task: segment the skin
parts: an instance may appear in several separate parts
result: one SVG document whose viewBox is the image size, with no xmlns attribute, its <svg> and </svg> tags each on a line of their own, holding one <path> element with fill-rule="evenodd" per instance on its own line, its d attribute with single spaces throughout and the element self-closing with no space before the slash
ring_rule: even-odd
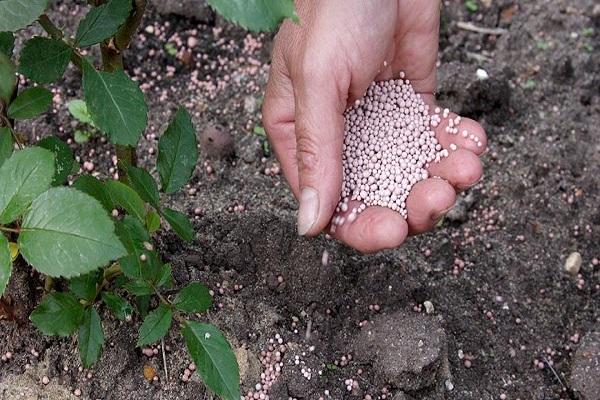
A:
<svg viewBox="0 0 600 400">
<path fill-rule="evenodd" d="M 296 4 L 300 20 L 298 24 L 288 21 L 283 24 L 275 40 L 270 75 L 263 106 L 263 121 L 271 144 L 281 164 L 284 175 L 300 204 L 299 234 L 315 236 L 329 226 L 340 196 L 342 177 L 342 148 L 344 124 L 343 113 L 347 106 L 363 96 L 372 81 L 396 78 L 403 70 L 415 89 L 433 110 L 436 105 L 434 95 L 439 34 L 440 1 L 434 0 L 298 0 Z M 441 145 L 447 149 L 453 142 L 458 148 L 449 157 L 430 167 L 430 176 L 437 176 L 444 179 L 430 178 L 416 183 L 407 200 L 408 219 L 387 208 L 369 207 L 351 224 L 344 224 L 333 236 L 365 254 L 400 246 L 408 236 L 430 231 L 455 202 L 456 193 L 477 183 L 482 176 L 482 166 L 479 157 L 485 150 L 487 141 L 483 128 L 475 121 L 463 117 L 459 127 L 459 136 L 444 132 L 449 120 L 444 119 L 435 131 Z M 478 137 L 483 146 L 478 147 L 473 141 L 460 135 L 464 129 Z M 302 193 L 313 193 L 311 205 L 317 203 L 314 213 L 307 212 L 307 197 Z M 315 218 L 308 225 L 306 216 L 315 214 Z M 358 207 L 359 203 L 351 203 L 349 208 Z M 449 118 L 457 116 L 451 112 Z"/>
</svg>

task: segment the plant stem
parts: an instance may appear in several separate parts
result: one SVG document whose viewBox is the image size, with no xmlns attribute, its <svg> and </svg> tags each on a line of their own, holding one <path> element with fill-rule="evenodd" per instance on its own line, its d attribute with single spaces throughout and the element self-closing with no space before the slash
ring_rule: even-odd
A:
<svg viewBox="0 0 600 400">
<path fill-rule="evenodd" d="M 65 39 L 63 31 L 54 24 L 49 18 L 46 14 L 42 14 L 38 19 L 39 23 L 42 27 L 52 38 L 57 40 L 61 40 Z M 65 40 L 66 43 L 73 48 L 73 52 L 71 56 L 71 60 L 75 66 L 81 70 L 83 61 L 81 55 L 73 47 L 73 43 L 69 40 Z"/>
<path fill-rule="evenodd" d="M 135 0 L 135 6 L 133 11 L 128 18 L 123 26 L 115 36 L 115 45 L 118 50 L 124 50 L 128 48 L 131 42 L 133 37 L 138 29 L 142 21 L 143 16 L 146 9 L 147 4 L 147 0 Z"/>
<path fill-rule="evenodd" d="M 49 18 L 47 14 L 43 14 L 39 17 L 38 21 L 42 27 L 52 38 L 60 40 L 63 39 L 64 35 L 63 31 L 54 24 Z"/>
<path fill-rule="evenodd" d="M 13 233 L 19 234 L 20 232 L 20 230 L 19 229 L 9 228 L 8 227 L 0 226 L 0 231 L 3 231 Z"/>
</svg>

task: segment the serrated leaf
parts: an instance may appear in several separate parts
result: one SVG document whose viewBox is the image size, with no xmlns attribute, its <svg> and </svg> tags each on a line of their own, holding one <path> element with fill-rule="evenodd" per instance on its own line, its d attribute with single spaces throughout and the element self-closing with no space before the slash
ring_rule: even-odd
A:
<svg viewBox="0 0 600 400">
<path fill-rule="evenodd" d="M 10 128 L 6 127 L 1 127 L 0 130 L 0 168 L 4 163 L 12 154 L 14 147 L 12 134 Z"/>
<path fill-rule="evenodd" d="M 4 235 L 0 233 L 0 297 L 2 296 L 6 288 L 11 275 L 12 269 L 12 262 L 11 251 L 10 246 L 8 241 Z"/>
<path fill-rule="evenodd" d="M 49 108 L 52 103 L 52 94 L 49 90 L 42 87 L 34 87 L 22 91 L 10 105 L 8 109 L 8 117 L 19 120 L 33 118 L 45 112 Z"/>
<path fill-rule="evenodd" d="M 98 360 L 100 356 L 102 347 L 104 343 L 104 335 L 99 313 L 92 307 L 85 311 L 81 325 L 79 329 L 77 340 L 78 340 L 78 348 L 82 364 L 84 368 L 88 368 Z"/>
<path fill-rule="evenodd" d="M 230 345 L 222 333 L 213 325 L 191 321 L 187 321 L 181 331 L 192 359 L 196 365 L 197 371 L 205 385 L 224 400 L 240 400 L 240 395 L 239 380 L 240 382 L 239 369 L 235 355 L 232 350 Z"/>
<path fill-rule="evenodd" d="M 158 187 L 153 177 L 144 169 L 128 165 L 127 172 L 131 185 L 144 201 L 157 208 L 160 206 L 160 201 Z"/>
<path fill-rule="evenodd" d="M 69 336 L 77 330 L 83 318 L 84 308 L 73 295 L 66 293 L 56 292 L 45 297 L 32 313 L 29 318 L 36 327 L 45 335 Z"/>
<path fill-rule="evenodd" d="M 146 213 L 144 202 L 134 190 L 121 182 L 112 180 L 105 183 L 114 202 L 121 207 L 131 215 L 137 217 L 142 223 L 145 219 Z"/>
<path fill-rule="evenodd" d="M 86 104 L 84 100 L 79 99 L 75 99 L 68 102 L 67 107 L 71 115 L 79 121 L 83 123 L 89 124 L 93 124 L 93 121 Z"/>
<path fill-rule="evenodd" d="M 68 145 L 56 137 L 54 136 L 50 136 L 39 141 L 36 145 L 54 153 L 55 167 L 55 171 L 52 183 L 53 186 L 61 185 L 66 182 L 71 172 L 75 160 L 72 151 Z"/>
<path fill-rule="evenodd" d="M 122 243 L 129 253 L 133 253 L 144 250 L 144 242 L 148 242 L 150 238 L 147 231 L 139 220 L 132 216 L 125 216 L 122 221 L 117 221 L 116 226 L 116 232 Z"/>
<path fill-rule="evenodd" d="M 82 299 L 88 301 L 92 301 L 96 297 L 97 289 L 97 285 L 99 282 L 101 275 L 98 270 L 93 272 L 73 278 L 69 280 L 69 289 L 77 298 Z"/>
<path fill-rule="evenodd" d="M 26 42 L 20 56 L 19 68 L 19 72 L 37 83 L 44 84 L 53 82 L 61 78 L 65 71 L 69 63 L 72 53 L 72 49 L 64 42 L 60 40 L 43 37 L 34 37 Z"/>
<path fill-rule="evenodd" d="M 11 58 L 13 53 L 14 45 L 15 38 L 12 32 L 0 32 L 0 53 L 2 53 Z"/>
<path fill-rule="evenodd" d="M 137 346 L 140 347 L 156 342 L 166 335 L 171 325 L 173 313 L 171 309 L 164 304 L 160 304 L 155 310 L 148 314 L 140 328 L 139 334 L 139 338 L 137 342 Z"/>
<path fill-rule="evenodd" d="M 54 158 L 52 153 L 48 150 L 37 147 L 31 147 L 14 153 L 0 168 L 0 212 L 0 223 L 5 224 L 12 222 L 23 213 L 35 198 L 43 192 L 50 186 L 54 172 Z"/>
<path fill-rule="evenodd" d="M 35 21 L 46 9 L 49 0 L 4 0 L 0 2 L 0 31 L 8 31 L 13 32 L 26 27 Z"/>
<path fill-rule="evenodd" d="M 173 304 L 178 310 L 189 313 L 201 313 L 209 309 L 212 304 L 212 297 L 206 287 L 200 283 L 194 282 L 181 289 L 173 301 Z"/>
<path fill-rule="evenodd" d="M 133 315 L 133 308 L 129 302 L 121 297 L 113 293 L 107 292 L 102 292 L 102 299 L 105 304 L 114 315 L 120 320 L 125 320 L 129 316 Z"/>
<path fill-rule="evenodd" d="M 129 278 L 137 280 L 143 280 L 149 282 L 153 282 L 156 278 L 160 270 L 161 263 L 156 253 L 149 251 L 136 251 L 136 252 L 120 259 L 119 262 L 123 273 Z M 143 256 L 145 260 L 140 259 Z"/>
<path fill-rule="evenodd" d="M 34 200 L 22 223 L 19 245 L 23 256 L 34 268 L 41 272 L 54 277 L 61 276 L 68 278 L 90 272 L 125 255 L 126 251 L 114 231 L 114 224 L 99 202 L 90 196 L 72 188 L 57 187 L 48 190 Z"/>
<path fill-rule="evenodd" d="M 124 286 L 127 291 L 136 296 L 144 296 L 154 294 L 154 291 L 152 287 L 149 283 L 141 281 L 132 281 L 125 284 Z"/>
<path fill-rule="evenodd" d="M 108 190 L 105 186 L 105 184 L 96 178 L 90 175 L 83 175 L 76 179 L 72 186 L 78 190 L 91 196 L 100 202 L 104 208 L 108 213 L 111 213 L 115 206 L 113 201 Z"/>
<path fill-rule="evenodd" d="M 293 0 L 279 0 L 275 1 L 269 0 L 207 0 L 208 4 L 226 19 L 236 23 L 247 29 L 254 31 L 274 31 L 285 18 L 290 18 L 296 21 L 298 20 Z"/>
<path fill-rule="evenodd" d="M 10 59 L 4 53 L 0 53 L 0 100 L 3 100 L 8 103 L 10 102 L 16 83 L 16 70 L 14 65 Z"/>
<path fill-rule="evenodd" d="M 113 72 L 99 72 L 89 63 L 83 62 L 83 87 L 86 103 L 95 125 L 101 130 L 108 134 L 112 142 L 118 144 L 135 146 L 146 127 L 148 109 L 143 94 L 138 85 L 121 70 Z"/>
<path fill-rule="evenodd" d="M 165 218 L 171 227 L 177 234 L 181 238 L 186 241 L 192 241 L 195 237 L 195 233 L 193 227 L 188 218 L 187 215 L 178 211 L 166 208 L 162 210 L 162 214 Z"/>
<path fill-rule="evenodd" d="M 165 264 L 160 267 L 160 270 L 156 279 L 156 287 L 162 287 L 171 288 L 173 284 L 173 282 L 172 269 L 170 264 Z"/>
<path fill-rule="evenodd" d="M 75 39 L 75 45 L 79 47 L 85 47 L 99 43 L 115 34 L 128 17 L 132 4 L 132 0 L 111 0 L 105 4 L 92 8 L 79 24 Z"/>
<path fill-rule="evenodd" d="M 159 140 L 159 149 L 157 163 L 157 167 L 159 174 L 163 191 L 167 193 L 173 193 L 182 187 L 191 177 L 197 162 L 198 154 L 196 133 L 189 114 L 185 109 L 181 108 L 176 113 L 175 117 Z"/>
<path fill-rule="evenodd" d="M 151 234 L 157 231 L 161 228 L 160 227 L 161 223 L 160 216 L 156 211 L 152 210 L 147 213 L 145 224 L 148 231 Z"/>
</svg>

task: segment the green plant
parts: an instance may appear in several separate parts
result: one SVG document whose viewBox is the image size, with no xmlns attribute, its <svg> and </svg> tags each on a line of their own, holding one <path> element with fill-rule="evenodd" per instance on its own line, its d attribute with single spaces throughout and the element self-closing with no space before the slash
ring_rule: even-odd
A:
<svg viewBox="0 0 600 400">
<path fill-rule="evenodd" d="M 477 1 L 475 0 L 465 0 L 464 3 L 464 4 L 468 11 L 473 13 L 478 11 L 479 9 L 479 5 Z"/>
<path fill-rule="evenodd" d="M 188 112 L 180 107 L 160 139 L 157 164 L 160 186 L 148 171 L 136 165 L 135 147 L 147 124 L 148 107 L 140 87 L 123 71 L 123 56 L 140 24 L 146 7 L 146 0 L 89 0 L 91 7 L 73 36 L 57 27 L 45 12 L 51 0 L 0 0 L 0 296 L 4 293 L 11 275 L 12 264 L 19 256 L 46 278 L 46 295 L 29 318 L 45 335 L 70 336 L 76 334 L 82 366 L 89 367 L 99 359 L 105 339 L 98 308 L 105 307 L 118 319 L 131 319 L 137 312 L 142 318 L 137 345 L 144 346 L 160 341 L 169 331 L 175 319 L 200 376 L 208 388 L 225 400 L 240 400 L 238 365 L 235 356 L 226 338 L 215 326 L 193 320 L 194 315 L 211 309 L 212 299 L 207 288 L 195 281 L 178 291 L 174 291 L 171 265 L 163 263 L 152 239 L 165 221 L 178 236 L 187 241 L 194 240 L 194 230 L 186 214 L 164 206 L 162 198 L 179 191 L 192 175 L 198 156 L 195 130 Z M 28 147 L 14 129 L 15 121 L 35 117 L 45 112 L 52 102 L 52 94 L 45 86 L 60 79 L 70 63 L 81 71 L 84 99 L 68 103 L 69 112 L 87 128 L 76 132 L 76 142 L 88 141 L 91 130 L 106 135 L 114 145 L 118 160 L 119 180 L 100 180 L 90 175 L 80 175 L 70 187 L 64 186 L 70 174 L 79 169 L 70 147 L 55 137 L 48 137 Z M 241 1 L 209 0 L 210 4 L 227 18 L 253 30 L 272 30 L 286 17 L 296 18 L 292 0 L 269 2 L 265 0 Z M 48 35 L 28 38 L 18 56 L 18 66 L 14 61 L 14 33 L 37 21 Z M 99 45 L 102 57 L 99 70 L 96 60 L 83 56 L 82 50 Z M 16 71 L 28 78 L 29 88 L 18 90 Z M 66 285 L 55 285 L 55 280 L 65 280 Z M 158 306 L 149 310 L 153 298 Z M 68 287 L 63 292 L 55 287 Z"/>
</svg>

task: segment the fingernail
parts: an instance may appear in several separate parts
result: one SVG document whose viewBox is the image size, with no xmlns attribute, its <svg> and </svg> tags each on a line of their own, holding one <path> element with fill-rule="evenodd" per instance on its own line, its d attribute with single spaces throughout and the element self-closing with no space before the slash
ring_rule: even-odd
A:
<svg viewBox="0 0 600 400">
<path fill-rule="evenodd" d="M 298 233 L 300 236 L 304 236 L 316 222 L 318 216 L 319 202 L 318 192 L 314 189 L 309 187 L 305 187 L 301 190 L 300 197 L 300 203 L 298 217 Z"/>
<path fill-rule="evenodd" d="M 440 212 L 433 218 L 432 219 L 435 223 L 436 226 L 440 221 L 448 212 L 454 208 L 454 205 Z"/>
</svg>

